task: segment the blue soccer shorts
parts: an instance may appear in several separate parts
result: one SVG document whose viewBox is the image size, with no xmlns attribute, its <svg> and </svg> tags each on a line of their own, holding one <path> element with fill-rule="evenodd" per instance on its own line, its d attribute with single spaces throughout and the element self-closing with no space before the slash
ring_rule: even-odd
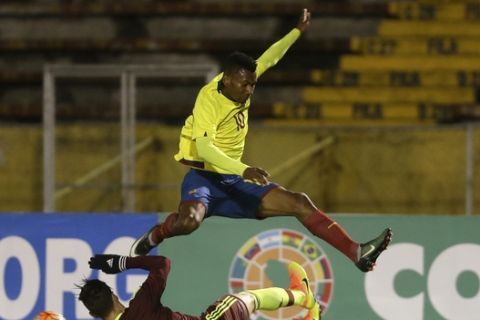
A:
<svg viewBox="0 0 480 320">
<path fill-rule="evenodd" d="M 185 176 L 181 188 L 181 203 L 190 202 L 201 202 L 206 208 L 206 217 L 213 216 L 220 216 L 234 218 L 262 219 L 256 216 L 263 197 L 271 190 L 279 186 L 273 182 L 266 185 L 261 185 L 244 180 L 241 176 L 233 174 L 221 174 L 213 172 L 191 169 Z"/>
</svg>

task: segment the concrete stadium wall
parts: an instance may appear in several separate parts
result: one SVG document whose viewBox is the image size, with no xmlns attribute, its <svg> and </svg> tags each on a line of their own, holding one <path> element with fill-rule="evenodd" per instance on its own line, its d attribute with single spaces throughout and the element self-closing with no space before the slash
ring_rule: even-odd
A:
<svg viewBox="0 0 480 320">
<path fill-rule="evenodd" d="M 331 128 L 263 125 L 250 127 L 244 158 L 245 163 L 270 170 L 324 138 L 332 136 L 336 141 L 322 152 L 275 176 L 271 179 L 295 191 L 307 192 L 320 208 L 329 212 L 341 212 L 451 214 L 463 214 L 465 210 L 465 131 L 463 127 L 435 127 L 395 128 L 389 127 L 367 128 Z M 42 129 L 38 126 L 0 126 L 0 211 L 37 211 L 42 209 Z M 186 168 L 176 163 L 173 159 L 177 146 L 180 127 L 163 126 L 152 123 L 140 123 L 137 129 L 137 142 L 149 137 L 154 137 L 154 143 L 137 155 L 136 186 L 136 210 L 141 212 L 168 211 L 176 210 L 179 199 L 179 188 Z M 80 123 L 76 124 L 59 124 L 57 131 L 57 188 L 67 186 L 90 171 L 119 154 L 119 128 L 117 124 Z M 118 165 L 58 201 L 56 205 L 58 211 L 121 211 L 120 166 Z M 480 130 L 475 129 L 474 150 L 480 150 Z M 480 198 L 477 190 L 474 208 L 476 213 L 480 213 Z M 480 158 L 477 151 L 474 168 L 480 168 Z M 480 181 L 480 170 L 476 169 L 474 183 Z"/>
</svg>

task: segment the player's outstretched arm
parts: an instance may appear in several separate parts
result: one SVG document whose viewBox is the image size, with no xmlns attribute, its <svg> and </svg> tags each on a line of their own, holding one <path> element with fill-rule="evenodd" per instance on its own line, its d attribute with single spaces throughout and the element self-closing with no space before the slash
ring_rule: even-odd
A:
<svg viewBox="0 0 480 320">
<path fill-rule="evenodd" d="M 111 254 L 96 254 L 95 256 L 90 258 L 89 263 L 90 268 L 100 270 L 108 274 L 116 274 L 128 269 L 143 269 L 148 271 L 159 270 L 164 270 L 168 274 L 170 267 L 170 260 L 163 256 L 130 257 Z"/>
<path fill-rule="evenodd" d="M 296 26 L 287 34 L 283 38 L 276 42 L 267 49 L 257 60 L 257 68 L 256 72 L 258 78 L 267 70 L 272 67 L 276 65 L 280 59 L 284 56 L 287 51 L 300 36 L 304 32 L 309 28 L 311 17 L 310 13 L 307 9 L 303 9 Z"/>
</svg>

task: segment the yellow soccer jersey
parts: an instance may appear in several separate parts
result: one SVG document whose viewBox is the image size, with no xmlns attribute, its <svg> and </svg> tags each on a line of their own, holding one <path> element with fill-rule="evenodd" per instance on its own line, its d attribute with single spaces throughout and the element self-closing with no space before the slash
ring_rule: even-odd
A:
<svg viewBox="0 0 480 320">
<path fill-rule="evenodd" d="M 198 155 L 194 139 L 207 135 L 211 139 L 214 145 L 230 158 L 241 161 L 246 137 L 248 130 L 248 110 L 250 106 L 250 98 L 243 104 L 230 100 L 221 93 L 222 80 L 223 72 L 201 89 L 197 97 L 192 114 L 186 120 L 181 132 L 179 147 L 179 151 L 175 156 L 175 160 L 191 166 L 219 173 L 229 173 L 214 164 L 204 162 Z M 301 32 L 297 29 L 293 30 L 265 51 L 257 61 L 256 73 L 258 78 L 269 68 L 275 65 L 283 56 L 288 49 L 298 38 Z"/>
</svg>

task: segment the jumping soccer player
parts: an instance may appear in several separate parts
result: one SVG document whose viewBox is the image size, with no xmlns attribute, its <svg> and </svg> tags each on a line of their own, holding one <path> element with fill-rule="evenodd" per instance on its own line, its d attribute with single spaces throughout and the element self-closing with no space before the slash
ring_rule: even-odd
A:
<svg viewBox="0 0 480 320">
<path fill-rule="evenodd" d="M 355 263 L 362 272 L 372 271 L 378 257 L 391 241 L 392 233 L 390 228 L 385 229 L 377 238 L 363 244 L 354 241 L 342 227 L 314 205 L 306 194 L 291 191 L 268 181 L 269 174 L 261 168 L 247 165 L 241 161 L 248 127 L 248 112 L 252 95 L 259 77 L 268 69 L 274 66 L 299 37 L 310 25 L 310 12 L 304 9 L 295 28 L 265 51 L 256 61 L 249 56 L 239 52 L 232 53 L 228 58 L 222 72 L 200 90 L 192 114 L 186 120 L 181 132 L 178 153 L 174 156 L 177 161 L 192 168 L 184 177 L 181 189 L 181 200 L 178 212 L 168 215 L 164 222 L 153 227 L 134 243 L 130 251 L 130 256 L 143 256 L 165 239 L 176 236 L 189 234 L 198 228 L 203 220 L 211 216 L 222 216 L 232 218 L 262 219 L 279 216 L 294 216 L 314 235 L 326 241 Z"/>
<path fill-rule="evenodd" d="M 294 305 L 306 308 L 308 312 L 303 320 L 320 320 L 320 309 L 310 288 L 306 272 L 299 264 L 292 262 L 287 266 L 290 279 L 290 285 L 288 289 L 274 287 L 262 289 L 244 291 L 237 294 L 228 294 L 220 298 L 211 305 L 199 316 L 192 316 L 173 311 L 161 303 L 161 298 L 166 287 L 167 278 L 170 270 L 170 260 L 163 256 L 129 257 L 108 254 L 91 257 L 89 263 L 90 268 L 97 269 L 109 274 L 116 274 L 127 269 L 138 268 L 149 270 L 149 275 L 127 307 L 121 304 L 117 296 L 105 282 L 95 279 L 87 280 L 79 287 L 81 290 L 79 298 L 93 317 L 101 318 L 107 320 L 130 320 L 134 319 L 149 320 L 249 320 L 251 314 L 257 310 L 276 310 L 280 308 Z"/>
</svg>

